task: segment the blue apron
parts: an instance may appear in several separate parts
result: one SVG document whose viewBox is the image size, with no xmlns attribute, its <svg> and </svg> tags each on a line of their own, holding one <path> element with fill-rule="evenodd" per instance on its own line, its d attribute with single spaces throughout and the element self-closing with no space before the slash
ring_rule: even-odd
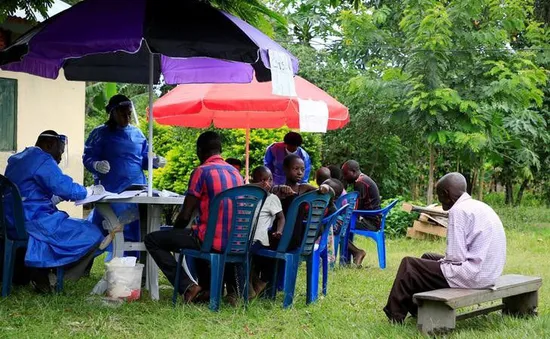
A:
<svg viewBox="0 0 550 339">
<path fill-rule="evenodd" d="M 69 176 L 64 175 L 52 156 L 37 147 L 29 147 L 23 151 L 10 157 L 6 169 L 5 176 L 19 188 L 23 202 L 23 206 L 25 217 L 25 227 L 29 235 L 28 245 L 25 258 L 25 265 L 32 267 L 58 267 L 78 261 L 96 246 L 103 238 L 98 227 L 86 220 L 70 218 L 68 214 L 57 209 L 51 200 L 52 196 L 56 195 L 68 201 L 84 199 L 88 193 L 84 187 L 76 183 Z M 15 232 L 9 224 L 13 224 L 11 206 L 8 202 L 6 213 L 8 224 L 8 232 Z"/>
<path fill-rule="evenodd" d="M 85 144 L 83 159 L 84 167 L 93 174 L 95 184 L 102 184 L 108 192 L 120 193 L 133 184 L 146 184 L 146 179 L 143 170 L 147 169 L 148 155 L 147 157 L 148 144 L 144 135 L 138 128 L 130 125 L 124 128 L 116 128 L 112 129 L 105 124 L 94 129 L 90 134 Z M 141 241 L 139 219 L 124 226 L 124 241 L 137 242 Z M 123 214 L 132 214 L 139 217 L 138 204 L 112 204 L 111 206 L 115 214 L 119 217 Z M 110 165 L 110 171 L 106 174 L 98 173 L 93 167 L 93 162 L 107 160 Z M 93 222 L 101 225 L 103 218 L 95 209 L 88 218 Z M 129 255 L 137 256 L 137 253 L 125 253 Z"/>
</svg>

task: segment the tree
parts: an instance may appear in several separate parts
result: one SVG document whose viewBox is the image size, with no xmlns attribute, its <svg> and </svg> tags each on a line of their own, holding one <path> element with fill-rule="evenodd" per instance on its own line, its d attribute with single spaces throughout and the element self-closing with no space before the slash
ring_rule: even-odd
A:
<svg viewBox="0 0 550 339">
<path fill-rule="evenodd" d="M 47 17 L 47 11 L 49 7 L 53 4 L 54 0 L 3 0 L 0 4 L 0 23 L 7 17 L 14 14 L 17 9 L 22 9 L 25 13 L 27 18 L 32 21 L 37 21 L 33 11 L 40 13 L 43 17 Z"/>
<path fill-rule="evenodd" d="M 263 2 L 258 0 L 210 0 L 209 2 L 215 7 L 235 15 L 255 26 L 263 30 L 272 31 L 272 26 L 269 20 L 274 20 L 281 25 L 286 25 L 286 21 L 284 17 L 276 12 L 265 6 Z M 7 17 L 14 14 L 17 9 L 24 9 L 28 20 L 37 21 L 33 11 L 40 13 L 44 18 L 48 17 L 48 10 L 52 5 L 55 0 L 3 0 L 0 4 L 0 23 Z M 73 5 L 83 0 L 64 0 L 71 5 Z"/>
</svg>

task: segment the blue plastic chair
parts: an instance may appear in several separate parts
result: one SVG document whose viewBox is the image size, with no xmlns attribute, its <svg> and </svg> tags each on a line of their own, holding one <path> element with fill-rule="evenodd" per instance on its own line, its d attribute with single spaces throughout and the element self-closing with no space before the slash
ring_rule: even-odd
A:
<svg viewBox="0 0 550 339">
<path fill-rule="evenodd" d="M 284 278 L 283 289 L 285 293 L 283 307 L 286 308 L 293 304 L 293 300 L 298 270 L 301 261 L 306 261 L 307 267 L 307 286 L 306 303 L 312 303 L 313 278 L 312 280 L 314 246 L 323 220 L 324 213 L 330 199 L 330 194 L 322 194 L 317 191 L 313 191 L 299 196 L 295 198 L 286 214 L 286 219 L 283 233 L 276 250 L 262 248 L 254 251 L 255 255 L 276 259 L 273 271 L 273 279 L 269 284 L 266 294 L 270 299 L 275 299 L 277 290 L 277 284 L 279 272 L 279 262 L 284 261 Z M 289 251 L 288 250 L 300 208 L 304 208 L 307 206 L 307 216 L 304 221 L 304 230 L 303 237 L 300 247 Z"/>
<path fill-rule="evenodd" d="M 319 247 L 313 252 L 313 262 L 311 275 L 312 283 L 311 294 L 309 298 L 312 302 L 318 299 L 318 295 L 319 268 L 322 261 L 322 291 L 325 297 L 327 293 L 328 273 L 328 238 L 330 230 L 336 223 L 338 218 L 342 215 L 344 215 L 350 205 L 346 204 L 330 215 L 323 219 L 322 224 L 325 227 L 319 243 Z"/>
<path fill-rule="evenodd" d="M 352 241 L 355 234 L 371 238 L 376 242 L 378 255 L 379 266 L 382 270 L 386 268 L 385 234 L 384 233 L 386 218 L 390 210 L 397 204 L 398 200 L 396 199 L 383 209 L 377 210 L 353 210 L 349 231 L 346 235 L 347 240 L 345 240 L 344 247 L 345 245 L 344 253 L 346 253 L 346 257 L 349 261 L 351 259 L 347 247 L 348 240 Z M 380 214 L 381 218 L 381 226 L 380 230 L 376 231 L 359 230 L 355 229 L 356 223 L 359 216 L 375 216 Z"/>
<path fill-rule="evenodd" d="M 334 250 L 335 256 L 339 255 L 339 264 L 342 266 L 346 265 L 349 263 L 347 255 L 347 246 L 347 242 L 344 246 L 344 240 L 347 240 L 346 235 L 348 232 L 349 226 L 351 222 L 352 217 L 352 213 L 355 208 L 359 193 L 355 191 L 340 197 L 335 203 L 336 207 L 339 208 L 345 204 L 348 204 L 349 206 L 345 213 L 341 228 L 339 233 L 334 235 Z M 333 263 L 332 269 L 334 265 Z"/>
<path fill-rule="evenodd" d="M 183 257 L 201 259 L 209 261 L 211 265 L 210 310 L 218 311 L 222 294 L 225 263 L 232 263 L 244 265 L 244 285 L 243 296 L 246 304 L 248 300 L 248 286 L 250 274 L 250 263 L 249 252 L 259 213 L 255 212 L 260 210 L 267 196 L 267 192 L 262 188 L 250 185 L 232 188 L 222 192 L 215 197 L 210 204 L 207 228 L 204 240 L 200 250 L 182 249 L 179 253 L 178 262 L 174 286 L 179 286 L 183 261 Z M 231 222 L 231 229 L 228 236 L 228 240 L 221 252 L 215 251 L 213 247 L 214 236 L 218 222 L 218 212 L 226 206 L 232 206 L 233 219 L 226 222 Z M 173 295 L 173 305 L 177 303 L 178 291 L 175 287 Z"/>
<path fill-rule="evenodd" d="M 0 175 L 0 219 L 1 227 L 4 237 L 3 277 L 2 282 L 2 297 L 6 297 L 10 295 L 14 271 L 15 257 L 17 249 L 27 247 L 28 237 L 24 224 L 24 211 L 21 196 L 18 187 L 4 176 Z M 12 205 L 13 217 L 14 223 L 13 227 L 15 232 L 8 232 L 8 222 L 6 216 L 5 206 L 11 201 Z M 56 292 L 60 293 L 63 289 L 63 280 L 64 272 L 63 268 L 57 268 L 57 281 Z"/>
</svg>

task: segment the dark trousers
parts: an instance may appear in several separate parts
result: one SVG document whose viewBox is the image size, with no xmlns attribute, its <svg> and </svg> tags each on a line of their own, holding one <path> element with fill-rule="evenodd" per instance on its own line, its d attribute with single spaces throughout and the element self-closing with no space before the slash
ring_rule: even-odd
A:
<svg viewBox="0 0 550 339">
<path fill-rule="evenodd" d="M 202 244 L 191 229 L 176 228 L 166 231 L 159 231 L 148 234 L 144 240 L 147 250 L 172 285 L 176 288 L 175 281 L 177 266 L 177 262 L 173 255 L 182 249 L 190 249 L 199 250 Z M 197 275 L 199 285 L 205 290 L 210 290 L 210 275 L 209 266 L 207 262 L 203 260 L 196 260 L 195 268 Z M 224 279 L 227 286 L 228 293 L 242 294 L 236 278 L 237 272 L 234 264 L 227 264 L 225 270 Z M 182 269 L 181 279 L 178 288 L 179 293 L 183 294 L 188 288 L 194 284 L 193 280 L 188 276 L 186 271 Z"/>
<path fill-rule="evenodd" d="M 441 270 L 438 260 L 444 257 L 442 255 L 430 253 L 425 253 L 421 258 L 407 257 L 403 258 L 402 260 L 388 298 L 387 304 L 383 309 L 388 318 L 392 321 L 397 322 L 403 322 L 408 312 L 415 317 L 417 313 L 417 306 L 413 301 L 413 295 L 417 293 L 444 288 L 450 288 Z"/>
<path fill-rule="evenodd" d="M 88 253 L 78 260 L 72 263 L 63 266 L 64 272 L 64 279 L 67 280 L 75 281 L 86 275 L 88 269 L 93 261 L 96 252 L 100 244 L 98 242 Z M 50 282 L 49 277 L 50 272 L 56 273 L 57 267 L 51 268 L 47 268 L 29 267 L 30 280 L 34 282 L 35 289 L 39 292 L 43 293 L 52 292 L 53 290 L 52 282 Z"/>
<path fill-rule="evenodd" d="M 199 250 L 201 245 L 200 241 L 193 233 L 192 229 L 175 228 L 171 230 L 154 232 L 147 235 L 144 240 L 147 250 L 172 285 L 176 288 L 175 281 L 177 266 L 177 262 L 172 253 L 176 253 L 181 249 L 190 249 Z M 194 284 L 192 280 L 183 269 L 178 289 L 179 293 L 183 294 L 188 288 Z M 205 280 L 209 282 L 208 275 L 208 267 L 205 265 L 196 265 L 199 282 L 203 287 Z"/>
</svg>

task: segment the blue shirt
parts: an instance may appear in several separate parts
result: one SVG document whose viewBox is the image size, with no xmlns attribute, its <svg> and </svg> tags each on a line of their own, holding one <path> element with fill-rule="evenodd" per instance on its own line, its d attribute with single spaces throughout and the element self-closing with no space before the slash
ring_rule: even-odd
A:
<svg viewBox="0 0 550 339">
<path fill-rule="evenodd" d="M 267 148 L 264 158 L 264 165 L 270 169 L 273 175 L 273 185 L 283 185 L 286 181 L 286 177 L 284 173 L 283 166 L 283 162 L 285 158 L 288 154 L 286 148 L 285 142 L 277 142 L 279 143 L 274 143 Z M 309 181 L 309 177 L 311 169 L 311 162 L 310 158 L 308 154 L 305 150 L 298 146 L 296 153 L 304 162 L 305 168 L 304 176 L 301 183 L 306 183 Z"/>
</svg>

